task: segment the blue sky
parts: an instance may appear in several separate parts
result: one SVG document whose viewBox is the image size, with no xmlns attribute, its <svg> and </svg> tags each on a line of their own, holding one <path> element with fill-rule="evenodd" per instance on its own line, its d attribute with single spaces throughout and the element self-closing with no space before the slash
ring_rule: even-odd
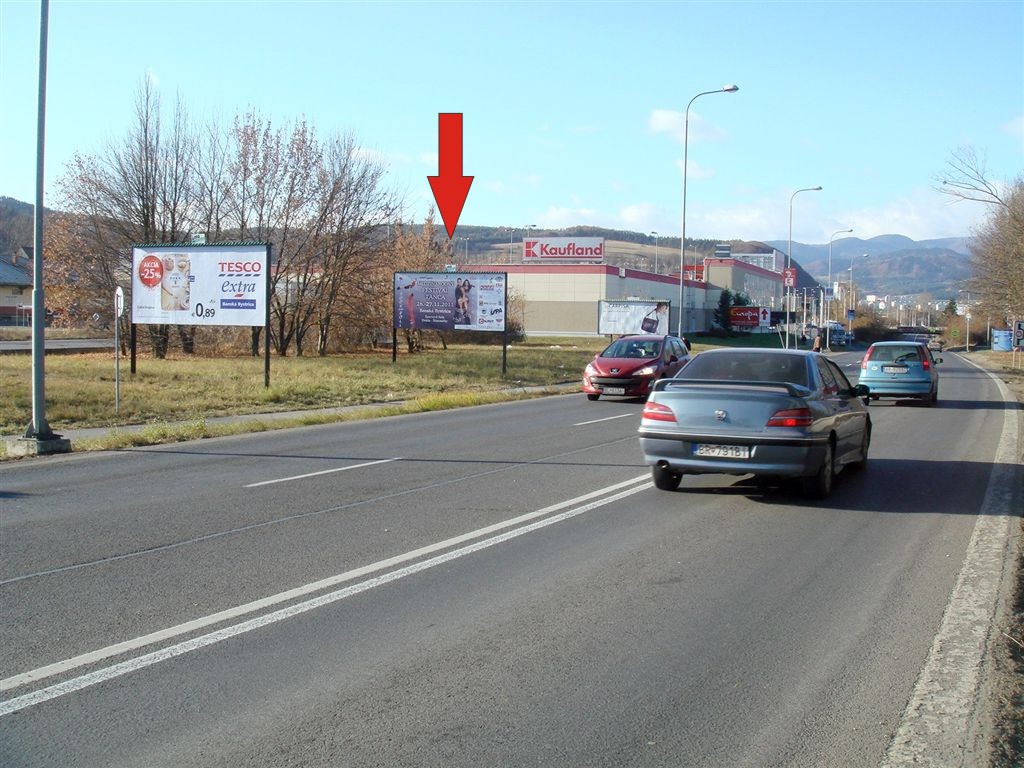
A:
<svg viewBox="0 0 1024 768">
<path fill-rule="evenodd" d="M 408 218 L 422 219 L 433 200 L 426 177 L 437 172 L 437 114 L 464 113 L 464 173 L 476 176 L 459 223 L 476 225 L 561 227 L 585 224 L 678 236 L 681 228 L 683 113 L 691 97 L 735 82 L 740 91 L 700 96 L 690 109 L 686 228 L 688 237 L 785 241 L 793 199 L 793 238 L 799 242 L 825 243 L 835 231 L 852 227 L 859 238 L 898 233 L 917 239 L 968 236 L 987 211 L 982 204 L 952 201 L 932 189 L 955 149 L 968 144 L 985 158 L 991 178 L 1008 182 L 1024 173 L 1024 2 L 519 2 L 101 2 L 50 0 L 45 202 L 56 202 L 56 183 L 74 152 L 94 153 L 126 132 L 141 79 L 152 77 L 168 110 L 179 96 L 196 120 L 229 119 L 250 107 L 281 122 L 305 116 L 321 134 L 350 133 L 389 168 L 388 178 L 405 196 Z M 0 91 L 5 109 L 0 126 L 0 195 L 33 201 L 39 3 L 34 0 L 0 2 Z M 794 190 L 820 185 L 824 190 L 792 196 Z"/>
</svg>

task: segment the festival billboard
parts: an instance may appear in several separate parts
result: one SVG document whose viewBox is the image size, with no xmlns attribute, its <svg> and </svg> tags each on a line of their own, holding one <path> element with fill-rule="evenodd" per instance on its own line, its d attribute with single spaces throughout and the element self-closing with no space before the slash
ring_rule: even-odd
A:
<svg viewBox="0 0 1024 768">
<path fill-rule="evenodd" d="M 134 246 L 132 256 L 131 319 L 134 324 L 166 324 L 220 326 L 265 326 L 267 321 L 267 284 L 269 268 L 269 246 L 265 244 L 247 245 L 179 245 Z"/>
<path fill-rule="evenodd" d="M 599 304 L 598 333 L 603 335 L 650 334 L 666 335 L 670 333 L 669 328 L 670 302 L 653 300 L 645 301 L 632 300 L 624 301 L 602 301 Z"/>
<path fill-rule="evenodd" d="M 463 273 L 394 273 L 394 329 L 418 329 L 482 331 L 505 331 L 507 274 L 475 272 Z"/>
</svg>

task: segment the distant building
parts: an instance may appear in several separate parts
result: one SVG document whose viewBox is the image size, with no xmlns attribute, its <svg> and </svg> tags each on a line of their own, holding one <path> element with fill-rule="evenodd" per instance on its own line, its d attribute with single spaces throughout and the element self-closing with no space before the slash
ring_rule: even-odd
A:
<svg viewBox="0 0 1024 768">
<path fill-rule="evenodd" d="M 524 333 L 535 335 L 597 335 L 600 301 L 648 300 L 671 302 L 669 328 L 674 332 L 679 328 L 679 275 L 660 274 L 604 264 L 477 264 L 458 266 L 461 272 L 507 272 L 509 291 L 522 301 Z M 744 293 L 755 305 L 775 309 L 782 308 L 782 274 L 735 258 L 705 259 L 704 263 L 686 270 L 683 295 L 683 334 L 705 331 L 712 327 L 713 314 L 723 289 Z"/>
<path fill-rule="evenodd" d="M 33 281 L 32 247 L 22 247 L 11 257 L 0 256 L 0 325 L 30 325 Z"/>
</svg>

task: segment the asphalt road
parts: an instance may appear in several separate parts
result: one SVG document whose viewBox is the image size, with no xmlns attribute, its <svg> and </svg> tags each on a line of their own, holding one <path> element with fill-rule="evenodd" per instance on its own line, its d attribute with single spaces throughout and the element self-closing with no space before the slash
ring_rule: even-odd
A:
<svg viewBox="0 0 1024 768">
<path fill-rule="evenodd" d="M 762 490 L 743 479 L 723 476 L 687 477 L 678 493 L 653 489 L 635 438 L 641 404 L 570 396 L 101 454 L 58 456 L 0 466 L 0 608 L 0 764 L 7 766 L 521 766 L 879 766 L 899 729 L 975 545 L 977 524 L 1009 417 L 992 378 L 946 354 L 938 409 L 888 402 L 871 406 L 875 437 L 867 470 L 842 474 L 829 501 L 812 503 L 785 489 Z"/>
</svg>

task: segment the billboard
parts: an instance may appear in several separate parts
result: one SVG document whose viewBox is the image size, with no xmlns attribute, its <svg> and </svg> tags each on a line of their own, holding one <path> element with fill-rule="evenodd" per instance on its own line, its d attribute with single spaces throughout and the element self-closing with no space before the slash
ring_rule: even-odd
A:
<svg viewBox="0 0 1024 768">
<path fill-rule="evenodd" d="M 132 253 L 131 321 L 136 324 L 161 324 L 227 326 L 265 326 L 267 321 L 267 293 L 269 265 L 269 246 L 265 244 L 249 245 L 184 245 L 134 246 Z"/>
<path fill-rule="evenodd" d="M 730 308 L 729 312 L 730 318 L 730 325 L 735 328 L 769 327 L 770 323 L 770 312 L 766 307 L 745 306 L 739 307 L 735 306 Z"/>
<path fill-rule="evenodd" d="M 598 333 L 604 335 L 619 335 L 648 333 L 666 335 L 670 333 L 669 328 L 670 302 L 653 300 L 641 301 L 599 301 Z"/>
<path fill-rule="evenodd" d="M 503 273 L 394 273 L 394 329 L 464 330 L 477 331 L 505 331 L 507 274 Z"/>
<path fill-rule="evenodd" d="M 556 237 L 552 238 L 523 239 L 523 263 L 536 263 L 548 261 L 570 261 L 604 262 L 605 240 L 599 237 Z"/>
</svg>

